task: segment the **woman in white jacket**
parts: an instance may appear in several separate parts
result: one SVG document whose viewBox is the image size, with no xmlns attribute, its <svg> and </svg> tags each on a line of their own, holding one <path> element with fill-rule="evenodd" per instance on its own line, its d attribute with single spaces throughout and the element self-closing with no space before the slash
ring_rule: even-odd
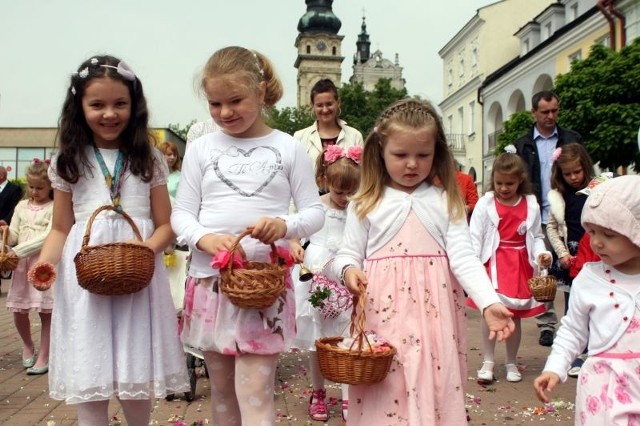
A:
<svg viewBox="0 0 640 426">
<path fill-rule="evenodd" d="M 540 209 L 535 197 L 530 192 L 530 184 L 527 178 L 523 161 L 513 152 L 505 152 L 497 157 L 493 165 L 490 189 L 477 203 L 472 216 L 470 226 L 471 238 L 473 247 L 488 273 L 501 301 L 514 315 L 515 331 L 506 341 L 506 380 L 510 382 L 519 382 L 522 378 L 516 364 L 516 358 L 521 338 L 520 318 L 535 316 L 545 311 L 544 303 L 535 301 L 528 286 L 528 279 L 532 277 L 536 263 L 547 266 L 551 264 L 551 253 L 546 250 L 541 226 Z M 482 329 L 484 363 L 478 373 L 478 381 L 488 383 L 494 380 L 493 368 L 495 363 L 495 341 L 488 340 L 486 326 L 483 321 Z M 467 305 L 476 308 L 474 300 L 469 297 Z"/>
</svg>

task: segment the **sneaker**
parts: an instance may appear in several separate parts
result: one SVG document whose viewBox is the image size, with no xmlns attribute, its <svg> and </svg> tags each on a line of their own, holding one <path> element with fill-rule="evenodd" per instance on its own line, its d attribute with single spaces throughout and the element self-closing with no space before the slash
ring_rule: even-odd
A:
<svg viewBox="0 0 640 426">
<path fill-rule="evenodd" d="M 582 366 L 584 362 L 584 360 L 580 357 L 575 359 L 572 363 L 570 368 L 567 373 L 568 376 L 573 378 L 577 378 L 579 375 Z"/>
<path fill-rule="evenodd" d="M 543 346 L 548 347 L 552 346 L 554 338 L 554 334 L 553 331 L 549 330 L 543 330 L 540 335 L 539 342 L 540 345 Z"/>
</svg>

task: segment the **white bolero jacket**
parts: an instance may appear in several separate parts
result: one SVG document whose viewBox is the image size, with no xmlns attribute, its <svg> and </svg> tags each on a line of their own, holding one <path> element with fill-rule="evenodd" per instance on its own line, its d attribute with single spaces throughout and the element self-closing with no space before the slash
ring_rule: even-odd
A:
<svg viewBox="0 0 640 426">
<path fill-rule="evenodd" d="M 330 267 L 329 273 L 336 278 L 340 276 L 344 267 L 349 265 L 362 268 L 365 260 L 391 240 L 400 230 L 411 210 L 415 212 L 421 222 L 447 254 L 451 271 L 468 295 L 472 297 L 478 306 L 482 309 L 499 301 L 498 297 L 493 289 L 483 266 L 478 260 L 470 243 L 468 226 L 464 217 L 456 222 L 451 221 L 447 206 L 446 192 L 437 187 L 424 183 L 409 194 L 386 186 L 378 205 L 368 214 L 364 220 L 360 220 L 353 209 L 353 205 L 349 206 L 342 245 Z"/>
</svg>

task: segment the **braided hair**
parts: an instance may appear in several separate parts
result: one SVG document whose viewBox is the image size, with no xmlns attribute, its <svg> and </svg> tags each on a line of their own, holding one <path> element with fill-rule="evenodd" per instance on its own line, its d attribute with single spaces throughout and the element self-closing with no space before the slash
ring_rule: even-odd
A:
<svg viewBox="0 0 640 426">
<path fill-rule="evenodd" d="M 452 220 L 459 220 L 465 217 L 464 204 L 457 184 L 454 160 L 447 143 L 442 122 L 434 106 L 430 102 L 413 99 L 405 99 L 396 102 L 384 110 L 380 115 L 373 130 L 369 134 L 365 141 L 361 174 L 361 184 L 358 192 L 353 199 L 355 210 L 359 218 L 363 219 L 380 201 L 385 186 L 389 183 L 391 178 L 386 168 L 383 158 L 383 151 L 390 135 L 408 128 L 413 130 L 427 127 L 432 129 L 435 133 L 435 145 L 433 166 L 425 181 L 430 184 L 441 186 L 447 193 L 448 210 Z"/>
</svg>

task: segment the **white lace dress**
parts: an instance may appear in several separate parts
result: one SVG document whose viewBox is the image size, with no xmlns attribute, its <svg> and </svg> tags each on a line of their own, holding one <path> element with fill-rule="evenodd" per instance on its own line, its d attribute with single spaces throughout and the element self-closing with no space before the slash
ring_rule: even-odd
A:
<svg viewBox="0 0 640 426">
<path fill-rule="evenodd" d="M 108 190 L 92 149 L 88 148 L 87 154 L 93 164 L 93 176 L 81 177 L 76 184 L 69 184 L 55 173 L 55 158 L 49 172 L 53 187 L 59 190 L 72 193 L 75 222 L 68 235 L 58 267 L 58 276 L 53 288 L 55 297 L 52 320 L 49 389 L 51 398 L 76 403 L 109 399 L 113 396 L 123 399 L 140 399 L 159 398 L 171 393 L 189 390 L 184 354 L 178 336 L 177 323 L 166 271 L 161 254 L 156 255 L 155 271 L 152 281 L 148 287 L 134 294 L 119 296 L 100 296 L 89 292 L 78 286 L 73 258 L 80 249 L 88 218 L 100 205 L 111 204 Z M 150 188 L 166 183 L 168 171 L 162 155 L 154 151 L 157 164 L 152 182 L 145 183 L 129 173 L 125 173 L 121 193 L 121 203 L 125 211 L 132 217 L 144 240 L 155 231 L 150 210 Z M 131 226 L 116 212 L 102 212 L 93 223 L 89 245 L 125 241 L 135 239 Z M 118 151 L 100 149 L 107 166 L 112 174 Z"/>
</svg>

